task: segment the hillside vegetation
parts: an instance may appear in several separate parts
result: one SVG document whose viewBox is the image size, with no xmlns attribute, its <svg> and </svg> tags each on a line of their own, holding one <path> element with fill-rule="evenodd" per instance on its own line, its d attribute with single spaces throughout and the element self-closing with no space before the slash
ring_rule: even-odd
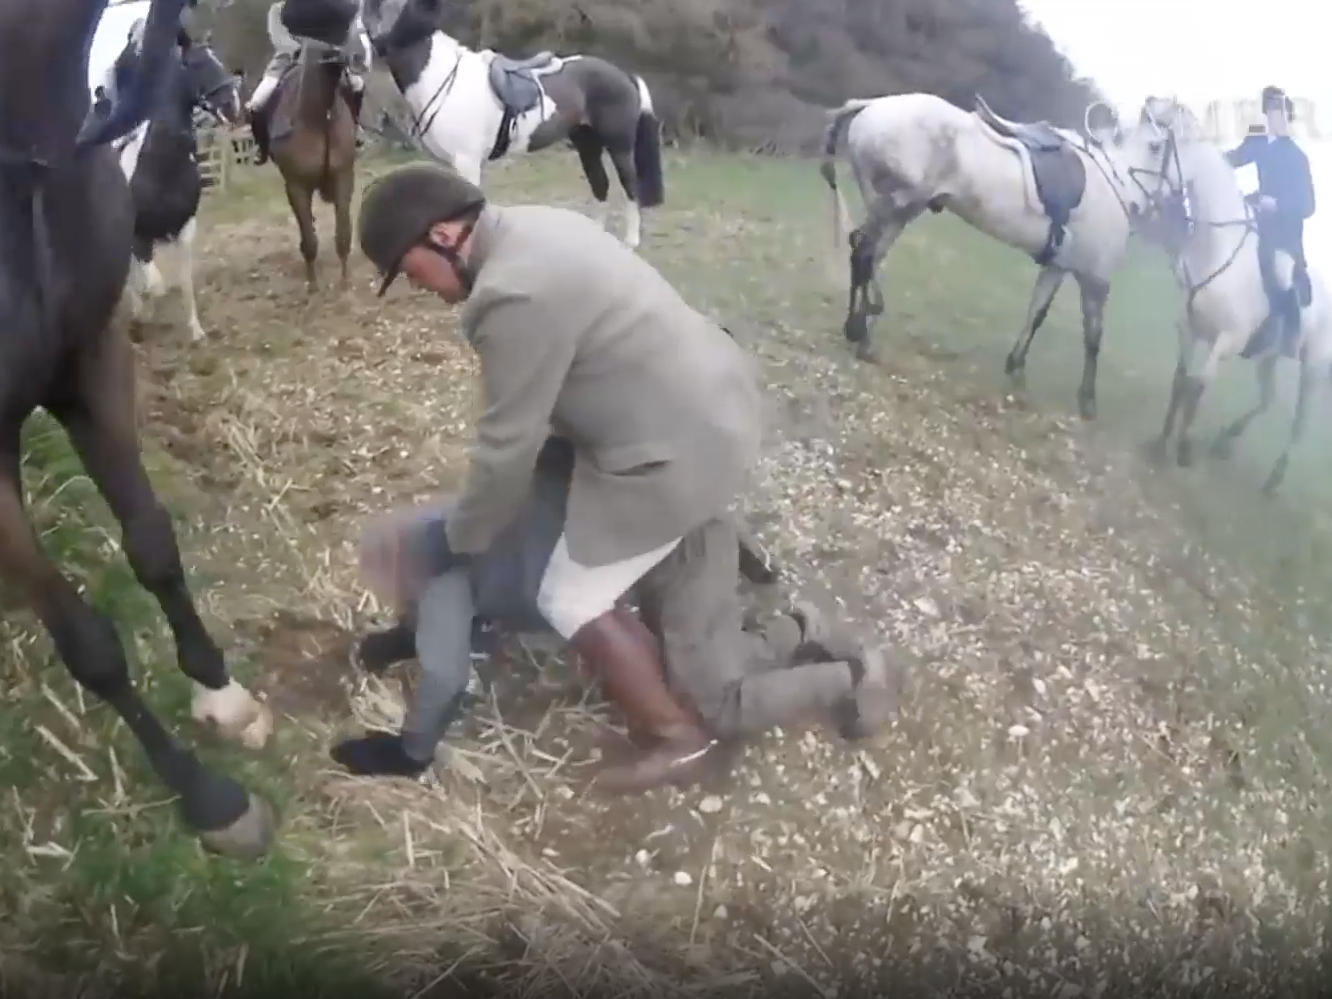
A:
<svg viewBox="0 0 1332 999">
<path fill-rule="evenodd" d="M 969 109 L 978 92 L 1001 114 L 1020 119 L 1044 118 L 1062 124 L 1081 123 L 1084 107 L 1098 96 L 1091 82 L 1080 78 L 1043 31 L 1031 23 L 1015 0 L 463 0 L 451 6 L 444 27 L 474 47 L 492 47 L 514 56 L 545 50 L 599 54 L 619 61 L 648 78 L 669 134 L 677 138 L 702 138 L 733 147 L 783 153 L 808 152 L 816 147 L 824 120 L 821 110 L 850 98 L 928 90 Z M 217 15 L 215 38 L 232 64 L 244 67 L 251 87 L 269 55 L 263 20 L 269 0 L 239 0 Z"/>
</svg>

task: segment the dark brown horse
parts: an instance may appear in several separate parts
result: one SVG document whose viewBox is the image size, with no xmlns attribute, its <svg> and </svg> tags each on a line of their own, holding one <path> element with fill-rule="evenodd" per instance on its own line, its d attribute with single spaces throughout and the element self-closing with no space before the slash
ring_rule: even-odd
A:
<svg viewBox="0 0 1332 999">
<path fill-rule="evenodd" d="M 345 80 L 348 67 L 347 57 L 339 49 L 306 42 L 298 62 L 281 82 L 271 102 L 270 135 L 271 157 L 283 176 L 287 197 L 300 231 L 300 251 L 306 265 L 307 284 L 312 291 L 317 286 L 316 263 L 318 244 L 312 204 L 316 191 L 324 202 L 333 204 L 335 215 L 335 248 L 341 267 L 341 286 L 346 288 L 352 235 L 351 200 L 354 192 L 357 126 Z"/>
<path fill-rule="evenodd" d="M 170 518 L 155 494 L 141 462 L 135 407 L 135 358 L 124 329 L 111 324 L 130 266 L 134 213 L 130 190 L 109 144 L 141 123 L 173 57 L 185 0 L 152 0 L 143 37 L 142 58 L 136 78 L 103 115 L 89 115 L 88 48 L 107 0 L 5 0 L 0 13 L 0 575 L 34 610 L 74 680 L 114 709 L 143 748 L 156 774 L 178 798 L 180 816 L 211 848 L 245 854 L 263 853 L 273 834 L 271 808 L 230 779 L 211 773 L 169 734 L 132 686 L 125 655 L 113 622 L 90 606 L 46 554 L 24 510 L 20 473 L 20 431 L 28 416 L 40 405 L 60 422 L 122 529 L 122 545 L 137 579 L 158 601 L 175 640 L 180 668 L 195 682 L 195 716 L 217 723 L 221 731 L 253 743 L 266 737 L 272 716 L 230 677 L 222 655 L 201 621 L 187 585 Z"/>
</svg>

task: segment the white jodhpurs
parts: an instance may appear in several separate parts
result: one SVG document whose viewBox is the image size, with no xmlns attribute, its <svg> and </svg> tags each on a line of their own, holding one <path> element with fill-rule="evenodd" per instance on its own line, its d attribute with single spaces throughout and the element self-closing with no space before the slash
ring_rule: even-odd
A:
<svg viewBox="0 0 1332 999">
<path fill-rule="evenodd" d="M 246 104 L 247 108 L 254 110 L 262 108 L 272 96 L 276 89 L 281 78 L 281 73 L 276 74 L 267 74 L 262 77 Z"/>
</svg>

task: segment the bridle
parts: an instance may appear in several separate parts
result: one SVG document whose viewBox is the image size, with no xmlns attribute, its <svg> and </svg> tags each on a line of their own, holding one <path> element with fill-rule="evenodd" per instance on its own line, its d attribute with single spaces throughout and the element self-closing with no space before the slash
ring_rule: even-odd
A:
<svg viewBox="0 0 1332 999">
<path fill-rule="evenodd" d="M 1189 272 L 1184 251 L 1173 253 L 1175 266 L 1186 293 L 1186 311 L 1192 316 L 1195 301 L 1200 293 L 1235 263 L 1251 236 L 1257 234 L 1257 220 L 1253 209 L 1246 198 L 1244 218 L 1219 221 L 1206 219 L 1196 220 L 1185 209 L 1187 194 L 1177 134 L 1173 126 L 1162 123 L 1144 108 L 1140 118 L 1140 125 L 1148 125 L 1165 134 L 1165 145 L 1161 152 L 1161 169 L 1129 166 L 1130 177 L 1146 198 L 1150 210 L 1154 209 L 1158 215 L 1176 209 L 1185 216 L 1185 224 L 1190 236 L 1199 225 L 1216 230 L 1243 227 L 1243 233 L 1234 248 L 1222 263 L 1196 283 Z M 1153 187 L 1141 182 L 1143 177 L 1156 179 Z M 1178 185 L 1169 180 L 1172 166 Z"/>
</svg>

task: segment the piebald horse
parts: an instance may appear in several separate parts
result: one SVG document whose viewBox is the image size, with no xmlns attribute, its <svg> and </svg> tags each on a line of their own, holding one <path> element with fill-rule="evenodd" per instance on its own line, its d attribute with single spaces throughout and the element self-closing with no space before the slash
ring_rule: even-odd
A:
<svg viewBox="0 0 1332 999">
<path fill-rule="evenodd" d="M 226 70 L 206 41 L 194 42 L 182 34 L 179 54 L 152 108 L 150 119 L 117 144 L 121 168 L 130 184 L 135 210 L 133 256 L 127 294 L 134 318 L 141 317 L 144 293 L 156 298 L 168 290 L 154 259 L 157 251 L 168 250 L 173 262 L 172 275 L 181 291 L 193 340 L 198 341 L 207 335 L 198 317 L 193 280 L 193 250 L 203 183 L 197 160 L 195 110 L 202 109 L 234 125 L 240 120 L 239 80 Z M 108 73 L 107 86 L 111 91 L 138 71 L 142 22 L 138 23 Z M 146 11 L 148 0 L 137 0 Z"/>
<path fill-rule="evenodd" d="M 1259 271 L 1255 217 L 1222 150 L 1208 139 L 1201 124 L 1191 112 L 1172 99 L 1152 97 L 1145 102 L 1138 124 L 1126 135 L 1122 146 L 1138 185 L 1150 194 L 1157 214 L 1178 216 L 1187 197 L 1188 222 L 1180 245 L 1176 247 L 1175 276 L 1185 293 L 1184 316 L 1178 326 L 1178 352 L 1168 408 L 1156 452 L 1164 458 L 1173 432 L 1177 434 L 1177 461 L 1182 467 L 1193 463 L 1192 429 L 1202 395 L 1215 378 L 1221 362 L 1240 353 L 1267 318 L 1271 307 Z M 1302 309 L 1296 357 L 1300 366 L 1296 407 L 1288 442 L 1264 484 L 1264 492 L 1273 493 L 1285 478 L 1291 452 L 1305 434 L 1311 395 L 1332 361 L 1332 305 L 1323 275 L 1310 263 L 1308 273 L 1312 294 Z M 1269 409 L 1276 396 L 1276 364 L 1283 355 L 1281 337 L 1273 337 L 1270 346 L 1256 354 L 1259 395 L 1256 405 L 1222 430 L 1210 449 L 1214 457 L 1225 458 L 1251 423 Z M 1289 291 L 1295 267 L 1290 255 L 1278 252 L 1274 263 L 1279 284 Z M 1206 356 L 1195 374 L 1190 372 L 1199 345 L 1206 345 Z"/>
<path fill-rule="evenodd" d="M 174 639 L 180 668 L 194 683 L 193 717 L 253 746 L 266 740 L 273 719 L 266 708 L 230 677 L 223 655 L 203 624 L 189 590 L 170 517 L 155 494 L 141 459 L 135 408 L 134 351 L 121 325 L 111 322 L 129 270 L 134 214 L 130 191 L 109 144 L 140 124 L 170 65 L 185 0 L 152 0 L 147 17 L 140 71 L 127 91 L 118 94 L 105 115 L 90 115 L 89 49 L 105 0 L 6 0 L 0 7 L 0 327 L 0 577 L 35 612 L 74 681 L 116 712 L 143 750 L 156 775 L 176 797 L 180 818 L 210 848 L 250 856 L 266 850 L 276 824 L 271 807 L 230 778 L 213 773 L 170 735 L 133 686 L 125 654 L 111 619 L 91 607 L 47 555 L 24 510 L 20 472 L 20 428 L 39 406 L 59 420 L 122 530 L 122 547 L 138 580 L 158 601 Z"/>
<path fill-rule="evenodd" d="M 884 298 L 875 276 L 884 255 L 909 224 L 926 212 L 950 211 L 979 230 L 1032 256 L 1040 267 L 1023 328 L 1006 360 L 1006 372 L 1017 380 L 1024 374 L 1027 354 L 1064 278 L 1072 273 L 1081 291 L 1085 362 L 1078 398 L 1081 416 L 1092 420 L 1096 410 L 1095 387 L 1105 308 L 1112 277 L 1123 260 L 1135 215 L 1147 206 L 1144 194 L 1130 185 L 1111 138 L 1113 122 L 1095 120 L 1105 106 L 1092 104 L 1085 117 L 1083 134 L 1042 123 L 1017 123 L 998 116 L 979 97 L 973 114 L 931 94 L 911 93 L 850 101 L 829 114 L 821 172 L 833 195 L 834 245 L 839 248 L 851 220 L 835 177 L 838 148 L 844 137 L 844 151 L 867 208 L 864 222 L 850 234 L 850 295 L 844 333 L 862 359 L 874 360 L 869 318 L 884 312 Z"/>
<path fill-rule="evenodd" d="M 398 87 L 413 111 L 415 131 L 430 154 L 451 162 L 462 175 L 480 185 L 483 163 L 514 153 L 535 152 L 566 140 L 576 149 L 604 225 L 608 223 L 607 202 L 610 186 L 602 155 L 607 152 L 626 197 L 625 243 L 634 249 L 641 243 L 641 211 L 664 204 L 664 183 L 659 124 L 646 81 L 594 56 L 540 54 L 526 60 L 512 60 L 492 50 L 473 51 L 439 29 L 443 0 L 364 0 L 364 23 L 378 54 L 385 60 Z"/>
</svg>

